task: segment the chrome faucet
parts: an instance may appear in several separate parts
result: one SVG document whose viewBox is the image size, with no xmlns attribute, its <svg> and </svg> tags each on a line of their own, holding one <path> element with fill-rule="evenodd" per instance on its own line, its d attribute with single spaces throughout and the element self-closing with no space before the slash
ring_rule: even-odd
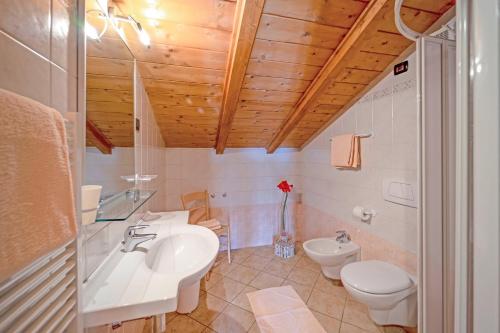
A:
<svg viewBox="0 0 500 333">
<path fill-rule="evenodd" d="M 336 231 L 336 232 L 338 236 L 336 237 L 336 241 L 340 243 L 346 243 L 350 242 L 351 238 L 349 234 L 344 230 L 340 230 Z"/>
<path fill-rule="evenodd" d="M 138 245 L 149 240 L 155 239 L 157 235 L 156 233 L 144 234 L 136 234 L 136 230 L 143 229 L 149 227 L 149 225 L 136 225 L 134 226 L 130 226 L 125 230 L 124 235 L 124 239 L 121 243 L 124 245 L 123 252 L 130 252 L 135 251 Z"/>
</svg>

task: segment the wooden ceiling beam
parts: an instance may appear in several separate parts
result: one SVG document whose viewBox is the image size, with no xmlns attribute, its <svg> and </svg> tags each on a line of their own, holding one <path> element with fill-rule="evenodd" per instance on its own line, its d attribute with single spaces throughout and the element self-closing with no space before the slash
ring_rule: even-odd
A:
<svg viewBox="0 0 500 333">
<path fill-rule="evenodd" d="M 91 142 L 104 154 L 111 154 L 113 146 L 109 140 L 99 128 L 97 128 L 93 122 L 87 119 L 86 124 L 86 132 L 87 140 Z"/>
<path fill-rule="evenodd" d="M 350 59 L 349 55 L 358 49 L 354 46 L 361 38 L 366 36 L 367 29 L 378 14 L 389 0 L 371 0 L 339 45 L 332 54 L 324 66 L 314 79 L 297 103 L 294 108 L 283 122 L 267 147 L 267 152 L 272 153 L 277 149 L 296 126 L 304 116 L 309 108 L 314 105 L 330 83 L 332 78 L 342 70 Z"/>
<path fill-rule="evenodd" d="M 416 44 L 413 43 L 390 63 L 376 78 L 356 92 L 352 99 L 338 110 L 336 110 L 332 117 L 320 127 L 306 140 L 301 145 L 299 150 L 303 149 L 332 124 L 343 114 L 348 111 L 351 107 L 370 91 L 374 87 L 392 72 L 395 65 L 403 61 L 416 51 Z M 450 8 L 443 14 L 428 28 L 424 31 L 423 35 L 429 35 L 437 30 L 452 20 L 456 15 L 456 8 L 454 6 Z M 336 83 L 337 86 L 340 83 Z M 328 105 L 329 108 L 332 105 Z"/>
<path fill-rule="evenodd" d="M 246 71 L 249 61 L 263 9 L 265 0 L 238 0 L 236 9 L 231 42 L 227 61 L 223 91 L 222 107 L 220 112 L 216 143 L 216 154 L 222 154 L 226 146 L 232 124 L 239 100 L 240 93 L 245 77 Z"/>
</svg>

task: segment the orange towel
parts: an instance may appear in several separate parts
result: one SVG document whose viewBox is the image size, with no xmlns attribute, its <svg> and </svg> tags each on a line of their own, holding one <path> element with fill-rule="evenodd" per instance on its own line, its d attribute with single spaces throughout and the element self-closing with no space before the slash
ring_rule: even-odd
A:
<svg viewBox="0 0 500 333">
<path fill-rule="evenodd" d="M 359 168 L 360 164 L 360 137 L 350 134 L 337 136 L 332 138 L 331 143 L 331 164 L 338 168 Z"/>
<path fill-rule="evenodd" d="M 250 303 L 258 325 L 262 333 L 300 333 L 304 332 L 315 333 L 327 333 L 296 292 L 291 286 L 277 287 L 264 289 L 247 294 Z"/>
<path fill-rule="evenodd" d="M 351 151 L 351 153 L 350 164 L 351 168 L 359 168 L 360 166 L 360 137 L 358 136 L 354 136 L 353 139 L 353 147 Z"/>
<path fill-rule="evenodd" d="M 2 187 L 0 194 L 0 274 L 0 282 L 26 267 L 32 262 L 76 237 L 76 230 L 74 198 L 63 117 L 55 110 L 25 97 L 0 89 L 0 183 Z"/>
</svg>

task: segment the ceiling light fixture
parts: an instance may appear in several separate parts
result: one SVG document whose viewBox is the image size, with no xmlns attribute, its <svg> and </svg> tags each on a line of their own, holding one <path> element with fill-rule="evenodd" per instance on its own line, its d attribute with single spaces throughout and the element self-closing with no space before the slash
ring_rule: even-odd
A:
<svg viewBox="0 0 500 333">
<path fill-rule="evenodd" d="M 86 20 L 85 28 L 85 32 L 88 37 L 95 40 L 99 40 L 104 34 L 108 28 L 108 21 L 110 21 L 112 25 L 119 35 L 125 40 L 125 35 L 121 26 L 120 23 L 124 22 L 130 24 L 134 30 L 137 34 L 139 39 L 145 46 L 150 47 L 151 40 L 147 32 L 143 28 L 140 22 L 139 22 L 129 15 L 130 16 L 115 15 L 113 7 L 109 7 L 107 13 L 101 10 L 95 9 L 88 10 L 87 14 L 93 13 L 97 13 L 99 18 L 104 19 L 105 23 L 104 27 L 101 32 L 100 32 Z"/>
<path fill-rule="evenodd" d="M 141 42 L 145 45 L 149 47 L 150 45 L 150 38 L 146 31 L 143 29 L 142 25 L 131 16 L 128 16 L 129 20 L 132 22 L 132 26 L 138 35 Z"/>
<path fill-rule="evenodd" d="M 93 25 L 88 22 L 88 20 L 85 21 L 85 32 L 88 37 L 94 40 L 99 40 L 103 36 L 106 31 L 108 27 L 108 21 L 104 12 L 100 10 L 96 9 L 92 9 L 87 11 L 87 15 L 92 14 L 96 14 L 96 17 L 104 20 L 104 25 L 103 29 L 99 32 L 98 31 Z"/>
<path fill-rule="evenodd" d="M 99 38 L 99 34 L 96 29 L 96 28 L 91 25 L 90 23 L 86 22 L 85 27 L 85 32 L 87 36 L 88 37 L 94 40 L 100 39 Z"/>
</svg>

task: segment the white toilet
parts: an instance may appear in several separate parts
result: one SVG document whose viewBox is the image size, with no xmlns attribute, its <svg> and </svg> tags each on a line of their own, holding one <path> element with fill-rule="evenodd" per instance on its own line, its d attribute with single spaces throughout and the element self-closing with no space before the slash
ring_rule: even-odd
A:
<svg viewBox="0 0 500 333">
<path fill-rule="evenodd" d="M 348 293 L 356 300 L 367 305 L 371 319 L 378 325 L 397 325 L 409 327 L 415 327 L 417 324 L 417 284 L 415 278 L 411 276 L 404 270 L 392 264 L 376 260 L 369 260 L 352 263 L 344 266 L 340 273 L 342 282 Z"/>
<path fill-rule="evenodd" d="M 340 272 L 344 265 L 360 260 L 360 247 L 352 241 L 348 240 L 348 235 L 345 236 L 340 236 L 339 241 L 335 238 L 318 238 L 309 240 L 303 243 L 303 247 L 306 254 L 314 261 L 320 264 L 323 273 L 326 277 L 339 280 L 340 278 Z M 340 241 L 341 237 L 346 237 L 344 241 Z"/>
</svg>

